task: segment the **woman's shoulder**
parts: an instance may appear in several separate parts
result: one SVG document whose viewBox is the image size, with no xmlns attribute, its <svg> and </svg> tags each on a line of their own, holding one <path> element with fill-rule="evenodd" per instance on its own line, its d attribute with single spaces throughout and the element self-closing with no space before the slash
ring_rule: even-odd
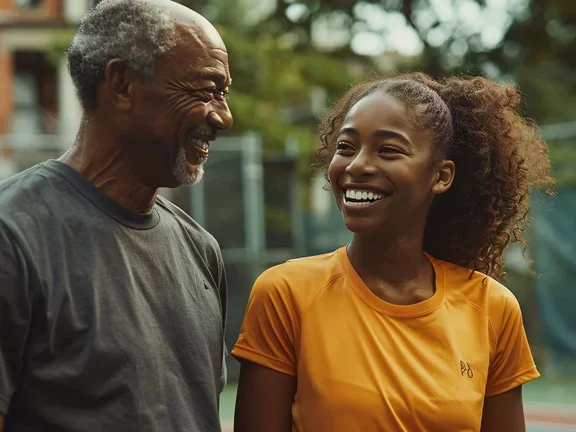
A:
<svg viewBox="0 0 576 432">
<path fill-rule="evenodd" d="M 463 297 L 466 301 L 483 311 L 493 322 L 501 320 L 504 315 L 511 313 L 513 314 L 520 313 L 520 307 L 516 298 L 510 289 L 497 280 L 481 272 L 471 270 L 467 268 L 451 263 L 443 261 L 439 261 L 444 272 L 445 284 L 445 288 L 448 296 L 452 294 Z"/>
<path fill-rule="evenodd" d="M 324 277 L 344 272 L 337 257 L 338 250 L 333 252 L 317 255 L 296 258 L 290 259 L 283 263 L 273 266 L 262 273 L 261 277 L 274 278 L 281 278 L 290 280 L 315 279 L 320 279 Z"/>
<path fill-rule="evenodd" d="M 320 291 L 330 284 L 330 282 L 345 274 L 337 255 L 338 250 L 330 253 L 312 256 L 291 259 L 281 264 L 272 267 L 263 272 L 257 279 L 253 288 L 253 294 L 259 292 L 268 294 L 272 293 L 283 296 L 289 296 L 305 302 L 309 301 Z"/>
</svg>

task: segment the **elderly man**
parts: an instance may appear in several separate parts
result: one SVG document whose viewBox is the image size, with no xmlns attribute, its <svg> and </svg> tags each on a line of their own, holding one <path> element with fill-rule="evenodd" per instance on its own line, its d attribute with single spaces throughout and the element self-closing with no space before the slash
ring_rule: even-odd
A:
<svg viewBox="0 0 576 432">
<path fill-rule="evenodd" d="M 73 147 L 58 160 L 49 160 L 0 183 L 0 431 L 189 431 L 208 432 L 221 430 L 218 414 L 219 394 L 225 384 L 224 339 L 226 304 L 226 282 L 221 253 L 215 240 L 182 210 L 156 194 L 159 188 L 196 183 L 201 179 L 210 144 L 219 132 L 231 128 L 232 118 L 225 98 L 230 82 L 226 47 L 214 27 L 200 15 L 170 0 L 105 0 L 85 15 L 68 52 L 69 68 L 83 107 L 83 120 Z"/>
</svg>

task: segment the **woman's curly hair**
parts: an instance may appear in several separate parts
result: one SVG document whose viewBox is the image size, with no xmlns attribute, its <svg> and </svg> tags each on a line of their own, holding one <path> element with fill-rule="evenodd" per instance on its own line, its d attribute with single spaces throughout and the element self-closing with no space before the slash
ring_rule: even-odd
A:
<svg viewBox="0 0 576 432">
<path fill-rule="evenodd" d="M 460 265 L 496 278 L 503 277 L 503 254 L 510 242 L 516 242 L 528 246 L 523 234 L 530 221 L 527 215 L 529 210 L 528 195 L 532 186 L 544 185 L 549 193 L 553 193 L 554 181 L 550 176 L 550 164 L 547 144 L 543 141 L 535 124 L 521 115 L 518 110 L 521 99 L 519 92 L 514 86 L 503 86 L 481 77 L 450 77 L 437 81 L 422 73 L 409 73 L 386 78 L 376 78 L 362 83 L 352 88 L 324 114 L 319 126 L 322 145 L 316 152 L 319 167 L 326 168 L 334 155 L 336 137 L 349 110 L 362 98 L 376 91 L 382 91 L 393 96 L 405 104 L 415 127 L 429 131 L 437 157 L 454 161 L 456 168 L 455 179 L 449 191 L 435 198 L 428 216 L 424 236 L 424 250 L 440 259 Z"/>
</svg>

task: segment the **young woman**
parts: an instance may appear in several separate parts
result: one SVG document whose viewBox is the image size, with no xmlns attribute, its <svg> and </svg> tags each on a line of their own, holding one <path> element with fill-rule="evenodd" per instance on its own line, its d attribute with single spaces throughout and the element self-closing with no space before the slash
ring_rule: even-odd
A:
<svg viewBox="0 0 576 432">
<path fill-rule="evenodd" d="M 332 253 L 290 261 L 268 270 L 255 282 L 238 342 L 231 353 L 242 362 L 235 419 L 237 432 L 300 432 L 443 431 L 524 432 L 521 385 L 539 376 L 529 348 L 517 299 L 496 280 L 503 275 L 502 254 L 511 241 L 525 243 L 521 234 L 527 223 L 529 187 L 538 183 L 553 188 L 546 145 L 541 139 L 535 126 L 516 112 L 521 98 L 514 88 L 500 86 L 483 78 L 449 78 L 437 82 L 423 74 L 408 74 L 364 83 L 352 89 L 327 112 L 321 124 L 320 161 L 328 165 L 327 177 L 347 228 L 354 233 L 352 243 Z"/>
</svg>

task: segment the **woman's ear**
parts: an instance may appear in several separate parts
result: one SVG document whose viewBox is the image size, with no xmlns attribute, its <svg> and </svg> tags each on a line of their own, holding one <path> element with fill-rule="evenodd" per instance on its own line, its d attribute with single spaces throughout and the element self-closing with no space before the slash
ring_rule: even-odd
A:
<svg viewBox="0 0 576 432">
<path fill-rule="evenodd" d="M 449 190 L 453 182 L 455 174 L 455 165 L 453 161 L 449 160 L 444 160 L 435 165 L 435 172 L 434 183 L 432 187 L 432 193 L 437 195 L 445 192 Z"/>
</svg>

